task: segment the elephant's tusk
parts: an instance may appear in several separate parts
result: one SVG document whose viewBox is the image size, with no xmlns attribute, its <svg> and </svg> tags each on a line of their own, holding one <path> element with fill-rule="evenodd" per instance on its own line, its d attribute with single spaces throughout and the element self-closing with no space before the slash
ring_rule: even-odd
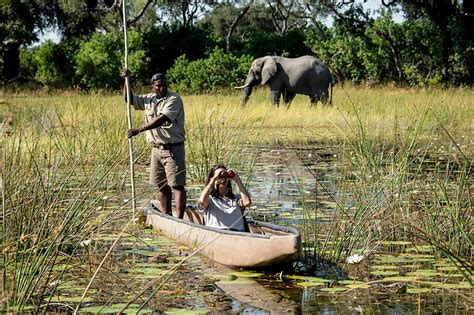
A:
<svg viewBox="0 0 474 315">
<path fill-rule="evenodd" d="M 248 83 L 242 86 L 235 87 L 235 89 L 243 89 L 251 85 L 249 84 L 251 83 Z"/>
</svg>

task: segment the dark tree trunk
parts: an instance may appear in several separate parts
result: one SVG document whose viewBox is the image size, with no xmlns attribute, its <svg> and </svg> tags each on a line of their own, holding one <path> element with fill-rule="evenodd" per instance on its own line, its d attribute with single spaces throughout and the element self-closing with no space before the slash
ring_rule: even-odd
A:
<svg viewBox="0 0 474 315">
<path fill-rule="evenodd" d="M 2 75 L 1 80 L 4 83 L 16 78 L 19 74 L 19 49 L 20 45 L 17 41 L 12 43 L 9 43 L 4 46 L 1 52 L 2 55 L 0 57 L 2 58 L 1 67 L 2 67 L 1 72 Z"/>
</svg>

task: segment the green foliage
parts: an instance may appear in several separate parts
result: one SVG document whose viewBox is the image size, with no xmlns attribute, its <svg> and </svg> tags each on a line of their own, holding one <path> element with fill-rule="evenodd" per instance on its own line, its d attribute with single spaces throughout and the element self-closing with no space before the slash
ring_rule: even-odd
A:
<svg viewBox="0 0 474 315">
<path fill-rule="evenodd" d="M 360 56 L 364 54 L 364 44 L 360 37 L 348 36 L 340 29 L 335 27 L 326 34 L 326 40 L 321 39 L 319 34 L 314 30 L 307 30 L 306 33 L 307 37 L 306 44 L 312 48 L 316 56 L 324 62 L 328 64 L 333 71 L 336 70 L 341 74 L 344 79 L 349 79 L 357 84 L 365 78 L 365 70 Z"/>
<path fill-rule="evenodd" d="M 310 48 L 305 45 L 305 34 L 303 30 L 299 29 L 294 29 L 283 35 L 270 33 L 258 32 L 252 34 L 245 43 L 242 52 L 252 56 L 255 58 L 261 57 L 267 55 L 277 55 L 289 57 L 297 57 L 302 55 L 311 54 Z"/>
<path fill-rule="evenodd" d="M 210 30 L 204 26 L 183 28 L 178 25 L 171 26 L 165 25 L 161 27 L 155 27 L 143 35 L 143 39 L 146 58 L 148 62 L 148 71 L 146 77 L 148 78 L 157 72 L 161 72 L 165 73 L 168 69 L 172 67 L 178 57 L 185 54 L 189 60 L 197 60 L 206 56 L 206 52 L 211 50 L 215 46 L 215 42 L 210 34 Z"/>
<path fill-rule="evenodd" d="M 123 37 L 115 34 L 107 33 L 109 34 L 94 34 L 90 41 L 81 44 L 75 60 L 76 64 L 75 68 L 78 81 L 81 87 L 92 89 L 106 88 L 107 89 L 118 89 L 123 83 L 123 79 L 121 76 L 121 70 L 124 66 Z M 128 33 L 128 41 L 129 53 L 128 58 L 129 68 L 133 70 L 132 75 L 134 79 L 142 78 L 145 68 L 145 52 L 143 48 L 143 43 L 140 34 L 135 32 Z"/>
<path fill-rule="evenodd" d="M 283 15 L 285 4 L 253 3 L 236 25 L 232 24 L 241 13 L 242 6 L 231 3 L 198 4 L 203 14 L 199 17 L 190 11 L 192 4 L 159 3 L 160 10 L 146 10 L 145 15 L 128 25 L 131 30 L 139 30 L 140 38 L 135 31 L 130 31 L 131 42 L 135 40 L 137 45 L 130 45 L 130 66 L 135 83 L 148 84 L 148 78 L 155 72 L 166 72 L 176 63 L 176 67 L 189 67 L 202 74 L 186 74 L 189 80 L 186 89 L 196 93 L 213 90 L 218 86 L 232 86 L 236 78 L 231 76 L 227 82 L 215 78 L 201 79 L 219 70 L 213 65 L 208 69 L 201 68 L 215 47 L 224 48 L 231 25 L 235 26 L 230 37 L 230 53 L 235 56 L 248 55 L 254 58 L 269 55 L 293 57 L 309 54 L 315 55 L 327 64 L 340 80 L 349 80 L 355 83 L 379 83 L 394 82 L 416 86 L 428 86 L 440 84 L 457 85 L 471 85 L 474 80 L 474 44 L 471 22 L 459 10 L 455 3 L 443 3 L 442 7 L 435 4 L 405 3 L 399 8 L 406 14 L 403 22 L 395 23 L 390 8 L 378 10 L 379 16 L 375 18 L 368 14 L 361 4 L 343 5 L 328 11 L 324 4 L 309 3 L 305 9 L 297 3 L 289 15 Z M 118 89 L 121 85 L 120 71 L 123 63 L 123 44 L 117 7 L 107 11 L 101 9 L 112 7 L 113 1 L 102 2 L 73 0 L 56 2 L 20 1 L 5 0 L 0 5 L 0 36 L 2 40 L 0 47 L 0 81 L 16 80 L 20 68 L 23 78 L 33 79 L 45 86 L 77 86 L 88 89 L 95 88 Z M 62 35 L 62 41 L 57 45 L 45 42 L 38 51 L 24 48 L 38 40 L 38 34 L 53 25 Z M 336 12 L 333 26 L 328 27 L 316 22 L 321 16 L 331 14 Z M 131 20 L 142 10 L 142 1 L 128 4 Z M 184 56 L 189 62 L 200 60 L 201 64 L 188 65 L 178 56 Z M 423 10 L 425 5 L 433 10 Z M 169 17 L 165 23 L 162 15 Z M 311 10 L 311 19 L 307 13 Z"/>
<path fill-rule="evenodd" d="M 245 77 L 252 61 L 251 57 L 247 55 L 243 55 L 239 57 L 234 56 L 230 54 L 225 54 L 222 49 L 215 48 L 208 58 L 194 61 L 189 61 L 184 54 L 177 59 L 175 64 L 167 73 L 168 80 L 173 89 L 182 93 L 195 93 L 215 91 L 223 87 L 234 86 L 240 84 Z"/>
<path fill-rule="evenodd" d="M 354 32 L 353 26 L 343 23 L 336 23 L 331 29 L 327 29 L 325 39 L 315 30 L 310 29 L 306 30 L 306 43 L 318 57 L 328 64 L 332 70 L 336 72 L 345 80 L 349 80 L 355 83 L 367 82 L 376 83 L 383 83 L 388 81 L 405 82 L 411 85 L 424 86 L 435 85 L 441 83 L 444 69 L 448 69 L 451 84 L 472 83 L 473 55 L 473 42 L 465 39 L 465 30 L 453 21 L 450 30 L 453 43 L 453 51 L 449 58 L 449 65 L 443 64 L 443 42 L 438 28 L 429 18 L 420 18 L 399 23 L 393 21 L 391 14 L 385 14 Z"/>
<path fill-rule="evenodd" d="M 33 79 L 37 71 L 37 67 L 35 55 L 37 49 L 29 49 L 23 46 L 20 50 L 20 73 L 22 77 L 28 80 Z"/>
<path fill-rule="evenodd" d="M 61 79 L 59 69 L 59 64 L 56 63 L 58 52 L 58 46 L 51 41 L 46 41 L 38 50 L 35 56 L 36 66 L 37 64 L 37 70 L 35 76 L 35 80 L 42 84 L 46 86 L 54 86 L 60 83 Z"/>
<path fill-rule="evenodd" d="M 441 52 L 442 46 L 441 39 L 435 26 L 429 19 L 418 19 L 405 22 L 403 26 L 404 39 L 406 47 L 403 52 L 403 66 L 406 77 L 410 85 L 419 85 L 424 86 L 430 83 L 438 83 L 436 78 L 440 78 L 441 65 L 442 59 Z"/>
</svg>

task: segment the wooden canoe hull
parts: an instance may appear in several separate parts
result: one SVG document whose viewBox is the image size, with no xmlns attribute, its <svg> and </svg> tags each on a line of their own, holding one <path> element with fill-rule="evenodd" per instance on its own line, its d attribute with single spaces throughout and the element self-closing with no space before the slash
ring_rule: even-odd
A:
<svg viewBox="0 0 474 315">
<path fill-rule="evenodd" d="M 265 234 L 232 231 L 216 229 L 170 216 L 163 213 L 152 206 L 148 209 L 146 223 L 152 226 L 166 236 L 193 249 L 199 249 L 199 253 L 223 265 L 239 268 L 258 268 L 287 263 L 293 261 L 298 257 L 301 245 L 301 239 L 299 231 L 290 227 L 284 227 L 262 222 L 248 220 L 251 230 L 265 231 Z M 197 211 L 187 209 L 185 218 L 189 217 L 190 211 Z"/>
</svg>

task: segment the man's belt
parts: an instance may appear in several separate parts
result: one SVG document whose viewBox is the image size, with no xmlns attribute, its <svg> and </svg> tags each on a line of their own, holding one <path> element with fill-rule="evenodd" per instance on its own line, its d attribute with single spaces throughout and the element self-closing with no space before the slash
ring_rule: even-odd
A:
<svg viewBox="0 0 474 315">
<path fill-rule="evenodd" d="M 156 148 L 164 150 L 169 150 L 173 147 L 177 147 L 183 145 L 183 142 L 179 143 L 175 143 L 163 144 L 152 144 L 153 147 Z"/>
</svg>

